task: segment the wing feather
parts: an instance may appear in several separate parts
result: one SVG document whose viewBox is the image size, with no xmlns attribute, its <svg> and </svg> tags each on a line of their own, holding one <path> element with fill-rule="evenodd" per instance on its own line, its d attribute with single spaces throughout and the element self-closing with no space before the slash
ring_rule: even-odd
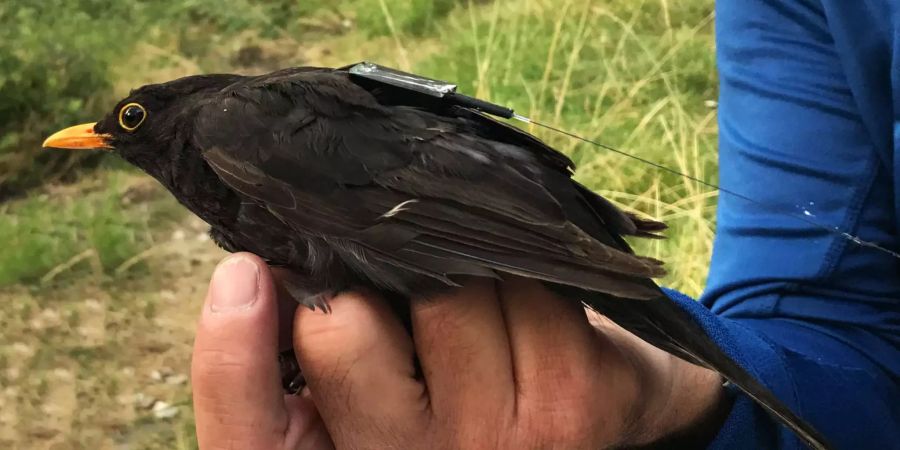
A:
<svg viewBox="0 0 900 450">
<path fill-rule="evenodd" d="M 386 107 L 344 75 L 319 71 L 288 71 L 277 76 L 240 83 L 208 101 L 196 118 L 195 144 L 221 180 L 250 201 L 258 202 L 295 231 L 325 238 L 354 269 L 365 272 L 374 261 L 452 285 L 454 275 L 496 276 L 501 271 L 633 299 L 649 299 L 662 295 L 650 278 L 664 273 L 660 262 L 634 255 L 618 234 L 636 234 L 639 228 L 631 217 L 571 180 L 570 161 L 551 149 L 535 149 L 538 141 L 505 127 L 497 130 L 507 141 L 494 140 L 483 129 L 496 123 L 465 111 L 455 115 L 442 115 L 406 106 Z M 392 274 L 369 271 L 372 281 L 402 292 L 410 289 Z"/>
</svg>

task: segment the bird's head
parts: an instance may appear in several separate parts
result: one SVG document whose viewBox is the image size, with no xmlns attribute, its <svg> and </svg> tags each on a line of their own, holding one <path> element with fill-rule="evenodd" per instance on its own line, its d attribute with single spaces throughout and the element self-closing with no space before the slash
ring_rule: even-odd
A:
<svg viewBox="0 0 900 450">
<path fill-rule="evenodd" d="M 99 121 L 70 127 L 51 135 L 42 145 L 46 148 L 76 150 L 89 150 L 98 149 L 112 151 L 158 180 L 182 203 L 206 221 L 212 223 L 233 213 L 233 194 L 218 178 L 192 144 L 193 117 L 206 98 L 244 78 L 237 75 L 201 75 L 187 77 L 164 83 L 144 86 L 133 91 L 124 99 L 118 102 L 111 112 Z"/>
<path fill-rule="evenodd" d="M 93 150 L 98 149 L 114 151 L 127 160 L 165 183 L 168 174 L 163 171 L 187 156 L 184 152 L 193 115 L 205 96 L 217 92 L 241 79 L 238 75 L 215 74 L 184 77 L 167 83 L 147 85 L 134 90 L 99 121 L 70 127 L 55 133 L 42 143 L 45 148 L 76 150 Z"/>
</svg>

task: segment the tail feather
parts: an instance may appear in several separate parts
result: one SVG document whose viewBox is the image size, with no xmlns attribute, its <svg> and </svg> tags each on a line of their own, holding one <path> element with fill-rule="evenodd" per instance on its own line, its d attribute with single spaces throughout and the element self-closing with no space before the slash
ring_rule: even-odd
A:
<svg viewBox="0 0 900 450">
<path fill-rule="evenodd" d="M 551 288 L 572 298 L 579 298 L 589 307 L 602 314 L 650 344 L 689 362 L 713 370 L 742 391 L 771 414 L 773 418 L 791 430 L 811 448 L 817 450 L 826 450 L 831 448 L 825 437 L 806 421 L 797 415 L 766 387 L 720 349 L 688 314 L 660 292 L 661 298 L 642 302 L 624 301 L 607 295 L 556 285 Z"/>
</svg>

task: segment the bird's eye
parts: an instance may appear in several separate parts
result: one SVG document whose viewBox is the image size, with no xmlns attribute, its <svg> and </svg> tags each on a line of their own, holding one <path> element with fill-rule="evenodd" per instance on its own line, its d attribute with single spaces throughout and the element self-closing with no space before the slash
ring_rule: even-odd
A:
<svg viewBox="0 0 900 450">
<path fill-rule="evenodd" d="M 146 118 L 147 113 L 144 107 L 136 103 L 129 103 L 120 110 L 119 117 L 119 123 L 122 128 L 130 132 L 138 128 Z"/>
</svg>

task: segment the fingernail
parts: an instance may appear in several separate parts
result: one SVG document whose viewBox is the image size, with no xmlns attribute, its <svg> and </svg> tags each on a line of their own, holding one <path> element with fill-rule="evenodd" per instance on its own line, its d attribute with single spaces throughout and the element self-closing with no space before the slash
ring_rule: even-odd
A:
<svg viewBox="0 0 900 450">
<path fill-rule="evenodd" d="M 257 298 L 259 287 L 259 270 L 256 264 L 243 256 L 232 256 L 218 266 L 215 271 L 211 287 L 211 301 L 210 308 L 212 312 L 223 312 L 246 309 L 252 306 Z"/>
</svg>

